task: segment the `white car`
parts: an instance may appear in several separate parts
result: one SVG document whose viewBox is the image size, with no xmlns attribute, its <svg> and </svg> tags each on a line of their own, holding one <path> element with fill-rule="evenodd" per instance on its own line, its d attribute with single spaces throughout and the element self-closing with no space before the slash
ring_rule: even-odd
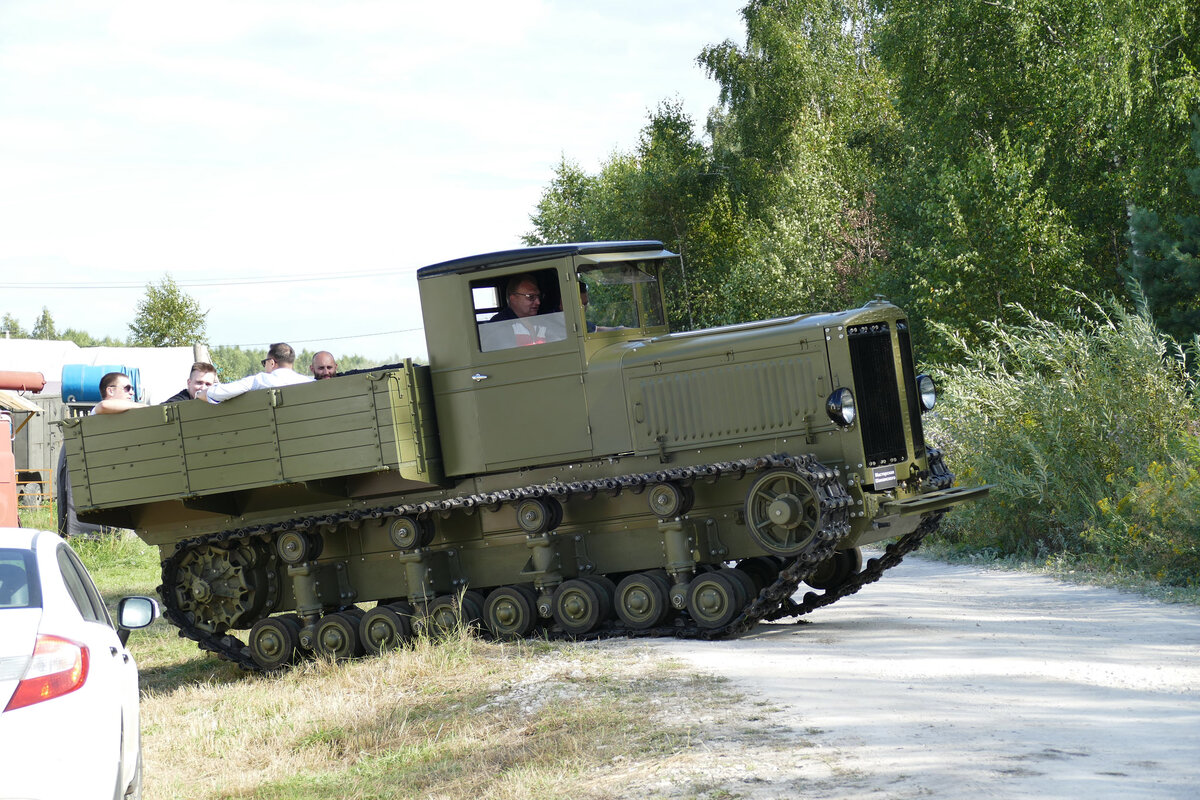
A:
<svg viewBox="0 0 1200 800">
<path fill-rule="evenodd" d="M 0 527 L 0 708 L 0 798 L 104 798 L 141 797 L 141 753 L 137 667 L 125 644 L 130 629 L 147 626 L 159 614 L 156 601 L 148 597 L 124 598 L 119 605 L 120 628 L 115 627 L 100 595 L 80 559 L 64 540 L 52 532 Z"/>
</svg>

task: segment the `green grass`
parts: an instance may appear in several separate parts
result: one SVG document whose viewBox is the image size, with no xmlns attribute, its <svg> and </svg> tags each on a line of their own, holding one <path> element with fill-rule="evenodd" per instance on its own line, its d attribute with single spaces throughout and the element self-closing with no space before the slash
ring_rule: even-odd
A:
<svg viewBox="0 0 1200 800">
<path fill-rule="evenodd" d="M 345 797 L 546 800 L 628 796 L 625 786 L 642 785 L 669 763 L 684 786 L 710 758 L 702 742 L 713 733 L 770 743 L 770 722 L 737 718 L 738 695 L 719 679 L 694 675 L 678 663 L 636 656 L 632 649 L 539 640 L 514 643 L 487 642 L 461 629 L 439 639 L 420 638 L 411 646 L 386 655 L 339 664 L 311 659 L 280 675 L 249 674 L 200 650 L 162 620 L 132 634 L 129 645 L 138 662 L 143 693 L 142 722 L 146 764 L 145 797 L 258 800 Z M 157 550 L 126 531 L 104 537 L 72 541 L 111 607 L 125 594 L 154 594 L 160 579 Z"/>
<path fill-rule="evenodd" d="M 57 531 L 57 521 L 55 509 L 53 505 L 46 507 L 18 507 L 18 518 L 20 527 L 30 528 L 53 531 Z"/>
</svg>

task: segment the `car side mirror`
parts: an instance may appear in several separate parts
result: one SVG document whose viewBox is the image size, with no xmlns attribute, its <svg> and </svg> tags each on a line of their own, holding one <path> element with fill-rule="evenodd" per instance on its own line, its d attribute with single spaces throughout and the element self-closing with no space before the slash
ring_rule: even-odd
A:
<svg viewBox="0 0 1200 800">
<path fill-rule="evenodd" d="M 131 596 L 122 598 L 119 602 L 117 607 L 118 629 L 118 635 L 122 644 L 125 645 L 132 630 L 144 628 L 150 625 L 160 614 L 159 605 L 155 599 L 145 596 Z"/>
</svg>

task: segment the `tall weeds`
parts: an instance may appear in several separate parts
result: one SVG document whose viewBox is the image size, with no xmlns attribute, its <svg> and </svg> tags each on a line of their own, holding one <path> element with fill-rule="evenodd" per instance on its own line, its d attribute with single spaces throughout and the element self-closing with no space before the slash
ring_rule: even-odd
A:
<svg viewBox="0 0 1200 800">
<path fill-rule="evenodd" d="M 1183 348 L 1157 330 L 1144 309 L 1132 313 L 1112 302 L 1100 306 L 1080 296 L 1080 307 L 1066 324 L 1043 320 L 1023 309 L 1020 323 L 987 325 L 983 343 L 974 346 L 944 327 L 939 331 L 966 355 L 960 365 L 935 367 L 943 382 L 943 395 L 938 414 L 929 422 L 932 439 L 944 447 L 962 483 L 996 483 L 988 499 L 949 516 L 944 535 L 965 548 L 1027 557 L 1066 553 L 1083 554 L 1117 568 L 1133 568 L 1172 583 L 1194 583 L 1200 573 L 1200 482 L 1195 475 L 1200 462 L 1200 428 L 1195 379 L 1189 372 Z"/>
</svg>

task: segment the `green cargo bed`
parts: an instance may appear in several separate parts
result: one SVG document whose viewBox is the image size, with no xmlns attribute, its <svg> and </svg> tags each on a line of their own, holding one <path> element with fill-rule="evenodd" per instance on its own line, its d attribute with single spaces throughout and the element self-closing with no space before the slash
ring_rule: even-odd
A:
<svg viewBox="0 0 1200 800">
<path fill-rule="evenodd" d="M 69 419 L 62 424 L 76 508 L 83 512 L 149 504 L 166 500 L 200 498 L 261 487 L 387 472 L 414 487 L 439 485 L 444 479 L 427 367 L 406 362 L 399 367 L 275 389 L 253 391 L 217 405 L 191 401 L 108 415 Z"/>
</svg>

